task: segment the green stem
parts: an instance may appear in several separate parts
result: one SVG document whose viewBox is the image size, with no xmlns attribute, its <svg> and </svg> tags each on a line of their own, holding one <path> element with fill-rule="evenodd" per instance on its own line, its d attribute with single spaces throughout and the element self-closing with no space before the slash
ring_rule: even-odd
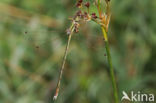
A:
<svg viewBox="0 0 156 103">
<path fill-rule="evenodd" d="M 109 44 L 108 40 L 107 33 L 104 27 L 101 27 L 102 29 L 103 34 L 105 43 L 105 47 L 106 49 L 108 62 L 110 69 L 110 74 L 113 87 L 114 94 L 115 102 L 116 103 L 118 103 L 118 95 L 116 82 L 113 68 L 111 56 L 110 51 Z"/>
</svg>

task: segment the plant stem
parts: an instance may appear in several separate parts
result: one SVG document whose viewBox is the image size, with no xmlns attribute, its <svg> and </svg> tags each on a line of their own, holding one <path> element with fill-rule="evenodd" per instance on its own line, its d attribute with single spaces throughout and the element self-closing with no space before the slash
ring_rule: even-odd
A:
<svg viewBox="0 0 156 103">
<path fill-rule="evenodd" d="M 110 51 L 109 44 L 108 40 L 107 33 L 104 27 L 102 26 L 101 28 L 103 33 L 105 45 L 106 50 L 107 54 L 108 63 L 110 68 L 110 74 L 113 88 L 114 93 L 115 103 L 118 103 L 118 95 L 116 82 L 113 68 L 111 56 Z"/>
<path fill-rule="evenodd" d="M 59 93 L 60 86 L 63 73 L 64 69 L 64 67 L 67 55 L 69 47 L 69 46 L 71 39 L 74 28 L 73 27 L 74 25 L 73 22 L 70 28 L 70 30 L 71 30 L 69 35 L 68 40 L 65 51 L 62 64 L 59 75 L 59 79 L 58 80 L 55 94 L 53 98 L 53 100 L 56 100 Z"/>
</svg>

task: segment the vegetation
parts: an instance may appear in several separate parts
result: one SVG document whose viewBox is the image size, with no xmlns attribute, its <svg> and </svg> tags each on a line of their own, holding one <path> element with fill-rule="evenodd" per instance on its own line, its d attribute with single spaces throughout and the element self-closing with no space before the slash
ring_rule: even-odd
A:
<svg viewBox="0 0 156 103">
<path fill-rule="evenodd" d="M 92 19 L 92 22 L 80 22 L 79 33 L 73 33 L 72 38 L 68 52 L 68 58 L 67 56 L 63 77 L 61 83 L 59 95 L 56 101 L 52 100 L 56 89 L 59 72 L 59 70 L 66 45 L 68 41 L 68 33 L 64 32 L 69 28 L 72 23 L 70 22 L 72 17 L 78 9 L 76 7 L 76 1 L 66 0 L 1 0 L 0 3 L 0 79 L 0 103 L 80 103 L 115 103 L 114 95 L 114 91 L 112 87 L 109 62 L 107 61 L 109 56 L 108 51 L 104 48 L 108 48 L 107 43 L 103 41 L 103 35 L 100 25 L 97 25 L 96 21 Z M 119 103 L 122 97 L 122 90 L 129 94 L 132 91 L 136 92 L 139 91 L 145 93 L 152 93 L 156 94 L 155 76 L 156 46 L 156 24 L 155 20 L 156 16 L 154 12 L 156 11 L 156 0 L 112 0 L 110 4 L 111 6 L 111 16 L 108 31 L 109 46 L 112 59 L 112 66 L 114 71 L 115 79 L 117 83 L 118 95 Z M 90 1 L 89 10 L 94 19 L 99 16 L 99 12 L 95 3 L 94 5 L 95 0 L 83 0 L 85 3 Z M 102 0 L 100 7 L 103 11 L 107 11 L 105 0 Z M 106 27 L 103 28 L 104 35 L 107 32 Z M 84 11 L 88 11 L 87 7 L 84 7 Z"/>
</svg>

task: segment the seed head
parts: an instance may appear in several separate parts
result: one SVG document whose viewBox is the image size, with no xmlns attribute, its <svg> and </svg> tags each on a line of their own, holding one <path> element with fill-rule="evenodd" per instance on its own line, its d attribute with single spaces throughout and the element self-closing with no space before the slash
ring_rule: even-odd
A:
<svg viewBox="0 0 156 103">
<path fill-rule="evenodd" d="M 81 3 L 78 2 L 76 5 L 76 7 L 80 8 L 81 7 Z"/>
<path fill-rule="evenodd" d="M 97 18 L 96 13 L 92 13 L 91 16 L 94 20 L 95 19 Z"/>
<path fill-rule="evenodd" d="M 88 9 L 90 7 L 90 3 L 88 2 L 86 2 L 85 5 Z"/>
<path fill-rule="evenodd" d="M 80 3 L 81 3 L 84 1 L 82 0 L 77 1 Z"/>
<path fill-rule="evenodd" d="M 75 33 L 79 32 L 79 28 L 80 24 L 78 22 L 74 22 L 74 31 Z"/>
<path fill-rule="evenodd" d="M 76 5 L 76 7 L 81 8 L 83 0 L 79 0 Z"/>
<path fill-rule="evenodd" d="M 84 15 L 82 13 L 80 9 L 76 14 L 75 17 L 77 17 L 77 16 L 81 18 L 83 18 Z"/>
<path fill-rule="evenodd" d="M 84 20 L 86 21 L 90 21 L 91 19 L 90 15 L 86 12 L 84 12 Z"/>
</svg>

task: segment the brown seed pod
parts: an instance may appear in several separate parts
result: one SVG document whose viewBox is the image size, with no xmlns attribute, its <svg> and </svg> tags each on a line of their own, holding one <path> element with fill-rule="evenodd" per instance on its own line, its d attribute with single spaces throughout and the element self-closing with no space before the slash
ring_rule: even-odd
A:
<svg viewBox="0 0 156 103">
<path fill-rule="evenodd" d="M 77 22 L 75 22 L 74 25 L 74 32 L 76 33 L 80 31 L 78 30 L 80 25 L 78 22 Z"/>
<path fill-rule="evenodd" d="M 76 5 L 76 7 L 81 8 L 83 0 L 79 0 Z"/>
<path fill-rule="evenodd" d="M 86 21 L 90 21 L 91 20 L 91 16 L 86 12 L 84 12 L 84 20 Z"/>
<path fill-rule="evenodd" d="M 76 6 L 76 7 L 80 8 L 81 7 L 81 3 L 77 3 Z"/>
<path fill-rule="evenodd" d="M 94 20 L 95 19 L 97 18 L 96 13 L 92 13 L 91 16 Z"/>
<path fill-rule="evenodd" d="M 77 17 L 77 16 L 81 18 L 85 17 L 84 16 L 81 11 L 80 9 L 76 14 L 75 17 Z"/>
<path fill-rule="evenodd" d="M 81 3 L 84 1 L 82 0 L 77 1 L 80 3 Z"/>
<path fill-rule="evenodd" d="M 88 2 L 86 2 L 85 5 L 88 9 L 90 7 L 90 3 Z"/>
</svg>

